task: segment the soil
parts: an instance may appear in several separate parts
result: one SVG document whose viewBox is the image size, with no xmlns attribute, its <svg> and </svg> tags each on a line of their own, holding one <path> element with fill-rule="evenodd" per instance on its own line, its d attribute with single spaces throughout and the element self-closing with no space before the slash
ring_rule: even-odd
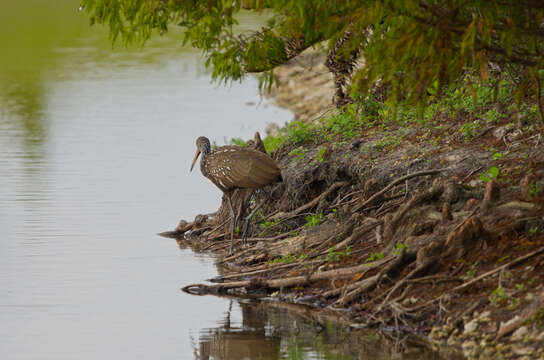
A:
<svg viewBox="0 0 544 360">
<path fill-rule="evenodd" d="M 209 284 L 187 285 L 184 290 L 194 294 L 241 294 L 346 311 L 353 323 L 426 334 L 435 343 L 459 347 L 468 358 L 544 359 L 544 140 L 540 131 L 528 132 L 520 125 L 512 126 L 507 119 L 466 140 L 456 123 L 450 123 L 438 130 L 415 126 L 410 128 L 369 128 L 349 141 L 308 142 L 300 149 L 304 156 L 292 156 L 295 145 L 285 144 L 272 154 L 282 171 L 283 182 L 251 195 L 247 190 L 237 190 L 233 197 L 239 225 L 253 206 L 265 202 L 250 222 L 247 240 L 235 239 L 236 252 L 229 256 L 229 218 L 225 200 L 216 214 L 198 216 L 192 223 L 182 220 L 176 230 L 164 234 L 177 237 L 180 243 L 191 245 L 195 251 L 208 251 L 218 254 L 222 273 Z M 292 109 L 296 118 L 314 121 L 332 109 L 331 102 L 334 86 L 317 53 L 309 53 L 276 70 L 279 86 L 271 95 L 279 105 Z M 499 176 L 481 177 L 491 166 L 500 169 Z M 247 145 L 258 147 L 258 138 Z"/>
</svg>

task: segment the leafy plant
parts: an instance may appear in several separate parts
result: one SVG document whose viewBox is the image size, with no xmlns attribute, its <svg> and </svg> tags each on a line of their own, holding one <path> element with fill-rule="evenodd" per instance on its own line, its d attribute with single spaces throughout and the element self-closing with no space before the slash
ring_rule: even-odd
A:
<svg viewBox="0 0 544 360">
<path fill-rule="evenodd" d="M 245 147 L 247 145 L 245 141 L 240 138 L 232 138 L 230 141 L 231 144 L 237 145 L 243 147 Z"/>
<path fill-rule="evenodd" d="M 320 213 L 312 215 L 308 215 L 305 217 L 306 221 L 306 225 L 305 226 L 309 228 L 319 225 L 323 219 L 323 214 L 321 211 Z"/>
<path fill-rule="evenodd" d="M 289 152 L 289 155 L 294 157 L 296 161 L 297 160 L 301 160 L 304 158 L 305 154 L 305 152 L 303 148 L 302 147 L 298 147 Z"/>
<path fill-rule="evenodd" d="M 394 256 L 398 256 L 404 250 L 409 250 L 409 248 L 405 245 L 402 243 L 397 243 L 395 246 Z"/>
<path fill-rule="evenodd" d="M 374 261 L 383 259 L 385 256 L 386 255 L 382 252 L 378 252 L 374 253 L 374 252 L 370 254 L 370 255 L 366 260 L 366 262 L 372 262 Z"/>
<path fill-rule="evenodd" d="M 469 140 L 474 137 L 475 133 L 475 130 L 479 129 L 481 127 L 478 121 L 473 121 L 475 122 L 468 122 L 462 125 L 461 124 L 460 130 L 463 134 L 464 135 L 466 140 Z"/>
<path fill-rule="evenodd" d="M 507 300 L 508 298 L 504 290 L 501 286 L 498 286 L 498 287 L 494 289 L 489 297 L 489 301 L 492 303 L 501 303 Z"/>
<path fill-rule="evenodd" d="M 267 264 L 285 264 L 295 262 L 297 259 L 296 255 L 288 254 L 287 255 L 281 256 L 268 261 Z"/>
<path fill-rule="evenodd" d="M 477 265 L 478 267 L 479 263 L 480 262 L 476 261 L 471 265 L 471 267 L 466 273 L 463 277 L 465 279 L 472 278 L 475 274 L 477 270 Z"/>
<path fill-rule="evenodd" d="M 493 166 L 494 167 L 489 168 L 487 172 L 479 175 L 480 180 L 484 182 L 488 182 L 492 179 L 494 179 L 498 177 L 499 173 L 499 171 L 497 167 Z"/>
<path fill-rule="evenodd" d="M 281 146 L 285 141 L 285 137 L 280 134 L 276 135 L 278 136 L 270 136 L 270 135 L 264 138 L 263 143 L 265 147 L 265 149 L 269 154 L 271 153 Z"/>
<path fill-rule="evenodd" d="M 528 194 L 532 197 L 536 197 L 537 195 L 541 193 L 542 190 L 539 184 L 538 185 L 535 181 L 531 181 L 529 185 L 529 190 Z"/>
<path fill-rule="evenodd" d="M 319 148 L 317 155 L 317 161 L 319 162 L 323 162 L 324 160 L 324 156 L 326 149 L 327 148 L 323 146 Z"/>
<path fill-rule="evenodd" d="M 351 247 L 349 246 L 348 245 L 344 251 L 336 251 L 334 247 L 331 248 L 325 259 L 325 261 L 330 262 L 339 262 L 342 258 L 351 256 Z"/>
<path fill-rule="evenodd" d="M 279 220 L 281 219 L 277 218 L 270 221 L 264 221 L 261 225 L 260 223 L 260 228 L 264 230 L 268 229 L 269 228 L 276 225 L 281 221 Z"/>
<path fill-rule="evenodd" d="M 498 160 L 502 158 L 502 153 L 498 152 L 495 152 L 493 155 L 493 159 L 496 160 Z"/>
<path fill-rule="evenodd" d="M 294 121 L 289 124 L 287 128 L 287 136 L 289 141 L 295 144 L 303 144 L 308 142 L 315 141 L 315 134 L 313 126 L 309 123 L 301 121 Z"/>
</svg>

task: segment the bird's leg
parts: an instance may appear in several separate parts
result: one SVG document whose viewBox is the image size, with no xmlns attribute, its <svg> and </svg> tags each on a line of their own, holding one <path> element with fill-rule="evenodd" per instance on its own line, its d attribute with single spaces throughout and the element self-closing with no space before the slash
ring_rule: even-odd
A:
<svg viewBox="0 0 544 360">
<path fill-rule="evenodd" d="M 258 205 L 254 208 L 250 214 L 245 218 L 244 222 L 242 238 L 244 243 L 246 242 L 246 237 L 249 224 L 250 221 L 258 210 L 259 209 L 269 200 L 270 196 L 270 194 L 263 189 L 262 190 L 266 195 L 265 199 Z"/>
<path fill-rule="evenodd" d="M 231 215 L 231 242 L 230 246 L 229 255 L 231 255 L 233 251 L 234 232 L 235 222 L 235 216 L 234 211 L 232 205 L 231 198 L 230 194 L 227 194 L 227 197 L 230 211 Z"/>
</svg>

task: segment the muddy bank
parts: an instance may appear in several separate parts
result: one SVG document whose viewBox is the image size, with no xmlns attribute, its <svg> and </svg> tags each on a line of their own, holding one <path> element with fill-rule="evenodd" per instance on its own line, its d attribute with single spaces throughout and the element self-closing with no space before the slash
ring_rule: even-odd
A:
<svg viewBox="0 0 544 360">
<path fill-rule="evenodd" d="M 271 197 L 253 218 L 246 241 L 237 238 L 235 254 L 228 256 L 228 213 L 224 202 L 216 214 L 198 217 L 192 222 L 182 221 L 176 232 L 180 242 L 189 244 L 197 251 L 211 251 L 220 255 L 221 275 L 208 284 L 187 285 L 184 290 L 193 293 L 240 294 L 279 299 L 283 301 L 346 310 L 351 322 L 429 335 L 433 341 L 458 347 L 470 358 L 544 358 L 544 141 L 538 132 L 505 119 L 481 130 L 468 141 L 464 138 L 460 122 L 449 123 L 437 128 L 421 127 L 369 127 L 347 141 L 329 139 L 298 144 L 285 143 L 272 154 L 281 168 L 284 181 L 269 190 L 270 195 L 258 191 L 251 203 L 248 191 L 238 191 L 234 201 L 240 215 L 236 224 L 242 224 L 244 210 Z M 311 122 L 330 111 L 333 87 L 329 76 L 312 65 L 317 55 L 311 54 L 278 69 L 279 87 L 273 94 L 278 104 L 292 108 L 297 116 Z M 248 146 L 258 146 L 253 140 Z"/>
</svg>

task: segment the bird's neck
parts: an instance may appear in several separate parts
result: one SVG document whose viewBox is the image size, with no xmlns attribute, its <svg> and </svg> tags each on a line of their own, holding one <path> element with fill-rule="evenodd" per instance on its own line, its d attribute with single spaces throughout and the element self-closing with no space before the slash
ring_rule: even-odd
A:
<svg viewBox="0 0 544 360">
<path fill-rule="evenodd" d="M 200 164 L 201 172 L 204 173 L 205 173 L 205 165 L 207 157 L 211 151 L 211 147 L 209 143 L 210 142 L 203 144 L 204 145 L 200 147 L 201 157 Z"/>
<path fill-rule="evenodd" d="M 211 147 L 209 143 L 205 144 L 200 148 L 202 158 L 205 158 L 211 151 Z"/>
</svg>

